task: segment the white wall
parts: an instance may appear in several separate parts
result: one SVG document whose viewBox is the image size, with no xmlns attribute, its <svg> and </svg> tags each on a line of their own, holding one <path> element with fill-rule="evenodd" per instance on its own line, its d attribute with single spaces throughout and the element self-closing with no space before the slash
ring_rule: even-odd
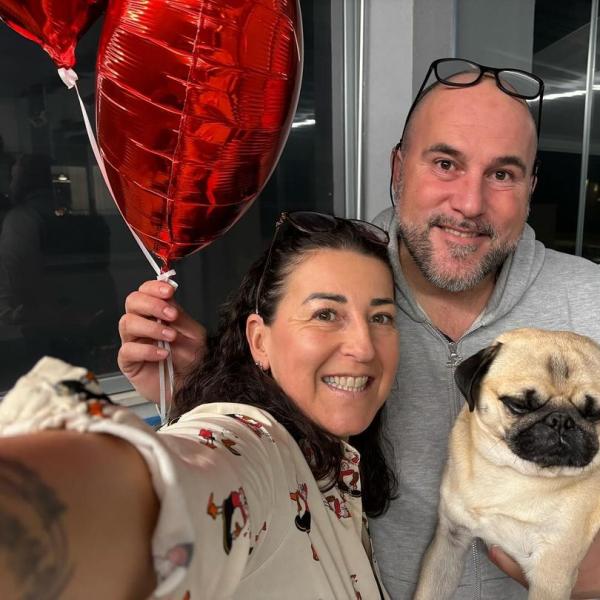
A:
<svg viewBox="0 0 600 600">
<path fill-rule="evenodd" d="M 505 66 L 527 70 L 532 70 L 533 43 L 535 8 L 535 0 L 456 0 L 457 21 L 461 26 L 457 29 L 456 44 L 457 55 L 487 65 L 500 67 Z"/>
<path fill-rule="evenodd" d="M 413 76 L 413 95 L 417 92 L 432 61 L 440 58 L 456 56 L 456 5 L 458 0 L 415 0 L 413 21 L 414 41 Z"/>
<path fill-rule="evenodd" d="M 389 204 L 387 189 L 389 181 L 389 153 L 401 134 L 403 118 L 412 98 L 413 30 L 413 0 L 371 0 L 367 5 L 365 40 L 365 76 L 363 157 L 364 163 L 364 218 L 370 219 Z"/>
<path fill-rule="evenodd" d="M 454 56 L 455 18 L 455 0 L 367 0 L 367 11 L 365 41 L 365 89 L 363 146 L 364 150 L 364 218 L 370 219 L 390 205 L 388 189 L 390 172 L 389 167 L 390 151 L 400 138 L 406 114 L 413 98 L 414 87 L 418 87 L 431 61 L 437 57 Z"/>
</svg>

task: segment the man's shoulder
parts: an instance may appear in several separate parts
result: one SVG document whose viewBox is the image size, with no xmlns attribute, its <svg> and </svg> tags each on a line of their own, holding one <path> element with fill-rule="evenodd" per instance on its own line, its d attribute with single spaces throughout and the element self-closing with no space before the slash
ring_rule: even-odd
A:
<svg viewBox="0 0 600 600">
<path fill-rule="evenodd" d="M 582 257 L 550 249 L 546 248 L 545 252 L 544 269 L 545 270 L 571 281 L 574 277 L 578 277 L 590 278 L 590 282 L 597 281 L 600 285 L 600 266 L 592 261 Z"/>
</svg>

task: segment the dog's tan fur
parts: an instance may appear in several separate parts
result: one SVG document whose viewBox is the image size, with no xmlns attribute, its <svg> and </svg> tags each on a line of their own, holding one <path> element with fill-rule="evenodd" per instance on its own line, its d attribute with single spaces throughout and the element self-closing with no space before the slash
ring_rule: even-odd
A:
<svg viewBox="0 0 600 600">
<path fill-rule="evenodd" d="M 461 576 L 465 552 L 475 537 L 481 537 L 489 545 L 498 545 L 521 565 L 530 583 L 529 600 L 565 600 L 569 598 L 579 564 L 600 527 L 600 451 L 584 466 L 542 466 L 517 456 L 506 442 L 522 417 L 514 415 L 499 398 L 504 397 L 522 398 L 526 390 L 534 390 L 536 397 L 550 403 L 545 410 L 588 406 L 600 411 L 600 347 L 588 338 L 571 333 L 521 329 L 505 333 L 496 340 L 492 358 L 472 401 L 476 407 L 472 413 L 466 405 L 458 417 L 451 434 L 448 461 L 442 482 L 438 525 L 435 536 L 424 558 L 415 600 L 441 600 L 452 596 Z M 583 424 L 588 436 L 600 436 L 600 420 L 588 419 Z M 533 412 L 525 418 L 534 419 Z"/>
</svg>

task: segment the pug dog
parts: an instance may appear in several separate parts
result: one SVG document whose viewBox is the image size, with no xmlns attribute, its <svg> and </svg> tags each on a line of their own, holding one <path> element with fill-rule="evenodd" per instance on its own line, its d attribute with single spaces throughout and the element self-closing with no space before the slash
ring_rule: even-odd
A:
<svg viewBox="0 0 600 600">
<path fill-rule="evenodd" d="M 441 485 L 437 530 L 422 562 L 415 600 L 440 600 L 451 598 L 460 580 L 465 556 L 474 538 L 481 537 L 487 545 L 498 545 L 520 564 L 529 582 L 529 600 L 567 600 L 575 582 L 579 565 L 600 527 L 600 346 L 587 337 L 567 332 L 520 329 L 501 334 L 494 343 L 461 363 L 456 370 L 455 379 L 467 402 L 457 419 L 450 436 L 449 455 Z"/>
</svg>

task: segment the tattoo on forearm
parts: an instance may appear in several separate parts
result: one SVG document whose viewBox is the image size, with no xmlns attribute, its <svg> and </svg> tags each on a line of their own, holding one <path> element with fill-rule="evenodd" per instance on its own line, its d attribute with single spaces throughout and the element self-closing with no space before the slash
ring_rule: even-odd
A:
<svg viewBox="0 0 600 600">
<path fill-rule="evenodd" d="M 15 460 L 0 459 L 0 578 L 10 577 L 15 600 L 57 600 L 72 576 L 72 567 L 69 560 L 67 539 L 63 519 L 66 508 L 53 489 L 43 482 L 41 478 L 30 468 Z"/>
</svg>

